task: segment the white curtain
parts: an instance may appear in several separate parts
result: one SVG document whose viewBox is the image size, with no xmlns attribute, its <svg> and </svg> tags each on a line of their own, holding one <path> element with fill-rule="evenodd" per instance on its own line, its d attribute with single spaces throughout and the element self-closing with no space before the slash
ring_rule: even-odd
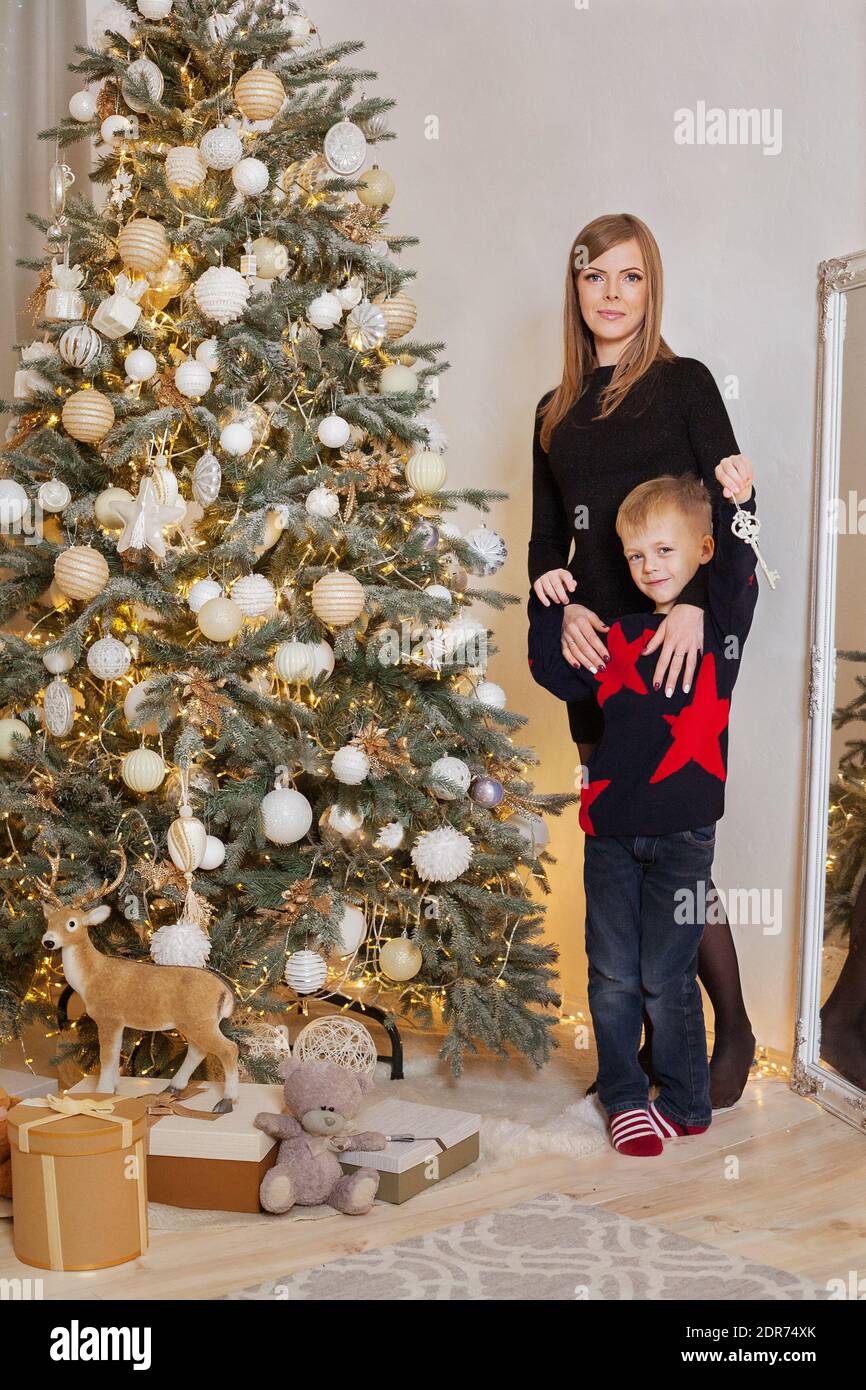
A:
<svg viewBox="0 0 866 1390">
<path fill-rule="evenodd" d="M 35 273 L 15 266 L 17 257 L 40 257 L 46 244 L 43 235 L 25 219 L 28 211 L 49 218 L 49 172 L 56 158 L 55 143 L 37 140 L 39 131 L 55 126 L 67 114 L 69 97 L 84 85 L 80 75 L 67 71 L 67 63 L 79 60 L 74 45 L 86 43 L 85 0 L 0 0 L 0 218 L 2 255 L 0 259 L 0 340 L 3 370 L 0 380 L 0 397 L 10 397 L 18 356 L 10 351 L 13 343 L 30 341 L 35 333 L 23 306 L 38 281 Z M 85 185 L 90 164 L 90 142 L 85 141 L 61 151 L 61 157 L 77 175 L 73 193 Z"/>
</svg>

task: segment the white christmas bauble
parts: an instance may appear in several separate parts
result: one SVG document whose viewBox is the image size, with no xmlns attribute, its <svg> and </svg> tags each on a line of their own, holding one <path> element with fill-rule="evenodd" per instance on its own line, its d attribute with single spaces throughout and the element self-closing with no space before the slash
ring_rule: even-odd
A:
<svg viewBox="0 0 866 1390">
<path fill-rule="evenodd" d="M 447 467 L 441 455 L 431 450 L 422 450 L 412 455 L 405 466 L 406 481 L 415 493 L 422 496 L 432 496 L 442 488 L 447 476 Z"/>
<path fill-rule="evenodd" d="M 287 960 L 284 973 L 285 982 L 298 994 L 307 995 L 317 992 L 325 984 L 327 977 L 327 964 L 323 957 L 315 951 L 304 950 L 293 953 Z"/>
<path fill-rule="evenodd" d="M 160 732 L 159 727 L 155 720 L 141 716 L 139 712 L 141 704 L 154 694 L 154 685 L 152 680 L 146 679 L 131 687 L 125 697 L 123 706 L 124 716 L 130 728 L 138 732 L 151 736 L 155 736 Z"/>
<path fill-rule="evenodd" d="M 246 455 L 253 448 L 253 435 L 248 426 L 240 421 L 234 421 L 225 427 L 220 433 L 220 446 L 224 452 L 234 457 L 240 457 Z"/>
<path fill-rule="evenodd" d="M 56 737 L 64 737 L 73 729 L 75 706 L 72 690 L 59 674 L 46 688 L 43 699 L 43 720 L 46 730 Z"/>
<path fill-rule="evenodd" d="M 445 586 L 433 583 L 426 586 L 423 592 L 428 597 L 439 599 L 451 606 L 453 603 L 453 597 L 451 593 Z"/>
<path fill-rule="evenodd" d="M 116 137 L 125 137 L 131 134 L 132 126 L 128 117 L 115 113 L 105 118 L 101 124 L 100 133 L 102 141 L 106 144 L 112 144 Z"/>
<path fill-rule="evenodd" d="M 322 419 L 317 432 L 320 442 L 327 447 L 334 449 L 341 449 L 348 441 L 351 436 L 349 423 L 341 416 L 333 414 Z"/>
<path fill-rule="evenodd" d="M 304 837 L 311 826 L 313 812 L 309 801 L 304 795 L 291 788 L 277 787 L 265 796 L 261 804 L 261 819 L 265 836 L 271 842 L 280 845 L 292 844 Z"/>
<path fill-rule="evenodd" d="M 385 941 L 379 950 L 379 967 L 383 974 L 394 981 L 403 982 L 415 977 L 423 964 L 423 957 L 419 948 L 406 937 L 398 937 Z"/>
<path fill-rule="evenodd" d="M 7 529 L 18 524 L 22 519 L 28 506 L 28 499 L 27 494 L 23 486 L 13 479 L 7 478 L 0 478 L 0 528 Z"/>
<path fill-rule="evenodd" d="M 226 847 L 223 841 L 216 836 L 208 835 L 206 841 L 205 851 L 199 867 L 204 870 L 212 870 L 220 867 L 226 858 Z"/>
<path fill-rule="evenodd" d="M 334 289 L 333 294 L 344 311 L 353 309 L 364 298 L 363 286 L 359 277 L 353 275 L 345 284 Z"/>
<path fill-rule="evenodd" d="M 90 26 L 93 46 L 100 51 L 105 51 L 114 41 L 109 34 L 119 33 L 129 41 L 133 38 L 135 20 L 128 10 L 117 0 L 108 0 L 108 3 L 100 8 Z"/>
<path fill-rule="evenodd" d="M 241 610 L 246 618 L 256 618 L 270 615 L 274 610 L 276 599 L 276 591 L 273 584 L 262 574 L 252 573 L 238 579 L 233 585 L 231 591 L 231 599 Z"/>
<path fill-rule="evenodd" d="M 360 127 L 348 120 L 343 120 L 331 126 L 326 133 L 323 144 L 323 153 L 330 170 L 344 177 L 351 177 L 363 167 L 366 158 L 367 144 L 366 138 Z"/>
<path fill-rule="evenodd" d="M 127 672 L 132 661 L 132 654 L 128 646 L 117 639 L 109 636 L 98 640 L 87 651 L 87 665 L 92 674 L 98 678 L 106 681 L 119 679 Z"/>
<path fill-rule="evenodd" d="M 399 821 L 393 821 L 382 826 L 373 842 L 373 848 L 381 850 L 394 851 L 402 845 L 405 837 L 405 828 Z"/>
<path fill-rule="evenodd" d="M 322 828 L 328 830 L 338 837 L 346 837 L 351 841 L 356 832 L 360 830 L 364 822 L 363 813 L 334 804 L 322 816 L 319 823 Z"/>
<path fill-rule="evenodd" d="M 167 834 L 167 848 L 173 863 L 184 872 L 194 872 L 200 865 L 206 851 L 207 833 L 204 824 L 192 812 L 188 806 L 180 806 L 180 814 L 169 826 Z"/>
<path fill-rule="evenodd" d="M 361 749 L 351 745 L 347 745 L 339 750 L 332 756 L 331 769 L 336 779 L 346 785 L 358 785 L 368 776 L 370 769 L 370 760 L 366 753 Z"/>
<path fill-rule="evenodd" d="M 207 451 L 196 463 L 193 471 L 192 488 L 194 498 L 203 507 L 211 505 L 219 495 L 222 479 L 222 470 L 218 459 L 211 451 Z"/>
<path fill-rule="evenodd" d="M 202 157 L 209 168 L 222 171 L 233 168 L 243 157 L 243 144 L 235 131 L 223 125 L 219 125 L 207 132 L 201 139 L 199 148 Z"/>
<path fill-rule="evenodd" d="M 220 365 L 218 350 L 218 339 L 212 336 L 199 344 L 195 352 L 195 359 L 205 367 L 214 375 L 218 372 Z"/>
<path fill-rule="evenodd" d="M 325 641 L 310 644 L 312 653 L 312 660 L 313 664 L 311 676 L 311 680 L 317 684 L 328 679 L 333 672 L 335 665 L 335 656 L 333 648 Z"/>
<path fill-rule="evenodd" d="M 288 682 L 298 682 L 312 679 L 314 662 L 311 644 L 295 641 L 287 641 L 279 645 L 274 654 L 274 668 L 279 677 Z"/>
<path fill-rule="evenodd" d="M 97 99 L 95 94 L 88 90 L 83 90 L 74 94 L 70 99 L 68 108 L 70 116 L 77 121 L 84 123 L 91 121 L 97 113 Z"/>
<path fill-rule="evenodd" d="M 434 830 L 423 832 L 416 838 L 410 853 L 417 872 L 422 879 L 435 882 L 447 882 L 455 880 L 466 870 L 472 858 L 473 848 L 470 838 L 450 826 L 441 826 Z"/>
<path fill-rule="evenodd" d="M 175 146 L 167 152 L 165 163 L 165 173 L 167 181 L 175 187 L 183 191 L 188 191 L 199 186 L 207 176 L 207 166 L 197 146 Z"/>
<path fill-rule="evenodd" d="M 262 236 L 253 241 L 252 246 L 256 261 L 256 271 L 258 278 L 267 280 L 277 278 L 285 274 L 289 266 L 289 260 L 287 248 L 281 243 L 273 238 Z"/>
<path fill-rule="evenodd" d="M 250 288 L 243 276 L 231 267 L 213 266 L 195 281 L 194 292 L 196 302 L 204 315 L 223 325 L 241 318 L 250 295 Z"/>
<path fill-rule="evenodd" d="M 158 965 L 195 967 L 201 968 L 205 966 L 211 951 L 210 938 L 195 922 L 179 921 L 159 928 L 153 935 L 150 946 L 150 954 Z"/>
<path fill-rule="evenodd" d="M 236 189 L 241 193 L 248 196 L 256 196 L 266 189 L 270 181 L 270 176 L 267 166 L 262 160 L 252 157 L 247 157 L 240 160 L 232 169 L 232 181 Z"/>
<path fill-rule="evenodd" d="M 221 597 L 223 593 L 222 588 L 218 582 L 210 578 L 205 578 L 195 582 L 191 587 L 187 596 L 187 602 L 190 610 L 197 615 L 205 603 L 212 599 Z"/>
<path fill-rule="evenodd" d="M 503 710 L 506 706 L 506 694 L 502 687 L 491 681 L 481 681 L 475 688 L 474 697 L 476 701 Z"/>
<path fill-rule="evenodd" d="M 379 385 L 379 391 L 383 394 L 405 393 L 412 394 L 418 390 L 418 377 L 413 370 L 397 362 L 384 368 L 380 376 Z"/>
<path fill-rule="evenodd" d="M 176 368 L 174 376 L 174 384 L 181 395 L 190 399 L 200 399 L 210 390 L 212 383 L 212 377 L 210 371 L 193 357 L 189 357 Z"/>
<path fill-rule="evenodd" d="M 221 596 L 211 598 L 204 603 L 197 613 L 197 623 L 202 634 L 211 641 L 220 642 L 227 642 L 237 635 L 243 623 L 243 611 L 229 598 Z"/>
<path fill-rule="evenodd" d="M 92 363 L 99 354 L 102 346 L 102 338 L 90 324 L 82 323 L 68 327 L 61 337 L 58 345 L 61 358 L 69 365 L 82 370 Z"/>
<path fill-rule="evenodd" d="M 115 508 L 117 502 L 131 502 L 132 498 L 128 490 L 117 487 L 110 487 L 103 490 L 97 497 L 94 504 L 94 517 L 98 524 L 108 530 L 120 530 L 125 524 L 125 520 Z"/>
<path fill-rule="evenodd" d="M 71 670 L 75 663 L 72 652 L 67 649 L 62 648 L 45 652 L 42 659 L 47 671 L 53 675 L 63 674 Z"/>
<path fill-rule="evenodd" d="M 134 382 L 145 382 L 150 380 L 156 375 L 158 366 L 156 357 L 150 350 L 139 348 L 128 353 L 124 359 L 124 368 L 127 376 Z"/>
<path fill-rule="evenodd" d="M 153 750 L 142 747 L 127 753 L 123 759 L 121 767 L 121 775 L 124 782 L 132 791 L 142 795 L 147 794 L 157 789 L 163 782 L 167 769 L 162 757 Z"/>
<path fill-rule="evenodd" d="M 29 740 L 31 736 L 30 730 L 26 724 L 19 720 L 12 718 L 1 718 L 0 723 L 0 761 L 6 761 L 23 755 L 24 750 L 21 744 L 15 741 L 19 739 Z"/>
<path fill-rule="evenodd" d="M 171 13 L 173 0 L 136 0 L 137 7 L 143 18 L 152 21 L 158 21 L 164 19 Z"/>
<path fill-rule="evenodd" d="M 323 292 L 312 300 L 307 309 L 307 317 L 309 322 L 319 329 L 326 330 L 336 325 L 342 317 L 342 306 L 337 296 L 329 292 Z"/>
<path fill-rule="evenodd" d="M 330 518 L 338 512 L 340 503 L 338 495 L 325 485 L 320 485 L 310 491 L 305 502 L 305 509 L 309 515 L 321 518 Z"/>
<path fill-rule="evenodd" d="M 471 566 L 472 572 L 481 575 L 490 575 L 499 569 L 504 563 L 507 557 L 507 549 L 502 537 L 492 529 L 482 524 L 466 533 L 465 541 L 478 555 Z"/>
<path fill-rule="evenodd" d="M 366 351 L 378 347 L 384 340 L 387 330 L 387 320 L 382 310 L 363 298 L 350 312 L 346 321 L 346 335 L 350 346 L 357 351 Z"/>
<path fill-rule="evenodd" d="M 348 903 L 344 908 L 343 915 L 339 925 L 340 939 L 335 949 L 338 955 L 343 957 L 354 955 L 366 937 L 368 928 L 366 919 L 362 910 Z"/>
<path fill-rule="evenodd" d="M 52 479 L 42 483 L 37 492 L 37 501 L 43 512 L 52 513 L 59 513 L 68 505 L 71 499 L 71 492 L 67 485 L 58 479 Z"/>
<path fill-rule="evenodd" d="M 463 760 L 455 757 L 446 756 L 436 760 L 430 767 L 430 775 L 434 783 L 443 781 L 456 784 L 463 793 L 467 792 L 471 781 L 471 773 L 469 768 Z M 443 786 L 434 786 L 434 794 L 441 800 L 456 800 L 458 793 L 448 790 Z"/>
</svg>

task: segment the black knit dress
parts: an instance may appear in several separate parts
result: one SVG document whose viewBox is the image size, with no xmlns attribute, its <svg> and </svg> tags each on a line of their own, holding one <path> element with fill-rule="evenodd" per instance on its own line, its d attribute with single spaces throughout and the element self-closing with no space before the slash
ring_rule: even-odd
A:
<svg viewBox="0 0 866 1390">
<path fill-rule="evenodd" d="M 601 390 L 610 382 L 614 366 L 596 368 L 586 390 L 553 432 L 548 453 L 540 445 L 540 422 L 536 413 L 533 443 L 533 511 L 527 563 L 531 583 L 551 569 L 568 568 L 577 582 L 569 601 L 586 605 L 608 623 L 624 613 L 653 610 L 653 601 L 634 586 L 615 528 L 616 513 L 623 499 L 636 485 L 661 474 L 692 474 L 703 479 L 713 503 L 714 527 L 722 492 L 713 472 L 722 458 L 740 452 L 722 397 L 708 368 L 693 358 L 655 363 L 608 419 L 597 420 Z M 595 700 L 568 702 L 569 729 L 575 742 L 596 742 L 600 737 L 604 718 Z M 706 607 L 706 575 L 702 566 L 678 600 Z M 543 395 L 538 408 L 551 397 L 552 391 Z"/>
</svg>

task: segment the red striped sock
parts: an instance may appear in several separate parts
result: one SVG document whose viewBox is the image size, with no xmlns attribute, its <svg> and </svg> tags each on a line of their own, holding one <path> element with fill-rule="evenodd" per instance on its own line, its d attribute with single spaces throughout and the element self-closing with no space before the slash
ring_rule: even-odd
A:
<svg viewBox="0 0 866 1390">
<path fill-rule="evenodd" d="M 656 1133 L 661 1139 L 666 1139 L 704 1133 L 710 1125 L 696 1126 L 683 1125 L 669 1118 L 660 1110 L 655 1101 L 649 1104 L 648 1115 Z"/>
<path fill-rule="evenodd" d="M 617 1151 L 628 1156 L 656 1156 L 662 1152 L 663 1145 L 646 1108 L 626 1110 L 612 1114 L 609 1118 L 609 1128 L 612 1145 Z"/>
</svg>

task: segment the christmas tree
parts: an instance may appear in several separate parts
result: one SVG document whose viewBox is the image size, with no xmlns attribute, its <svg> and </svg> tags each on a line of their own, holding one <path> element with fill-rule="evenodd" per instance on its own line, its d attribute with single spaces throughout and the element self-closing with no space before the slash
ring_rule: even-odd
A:
<svg viewBox="0 0 866 1390">
<path fill-rule="evenodd" d="M 524 776 L 535 756 L 511 737 L 524 722 L 486 675 L 489 629 L 465 612 L 476 597 L 499 610 L 518 598 L 469 583 L 498 569 L 506 555 L 501 537 L 483 524 L 464 535 L 446 516 L 462 503 L 486 513 L 503 492 L 445 486 L 447 439 L 427 412 L 436 396 L 443 344 L 411 337 L 417 312 L 396 257 L 418 239 L 388 230 L 394 183 L 370 152 L 389 139 L 386 99 L 364 94 L 376 73 L 349 65 L 360 41 L 324 45 L 310 19 L 284 0 L 121 0 L 113 26 L 71 66 L 87 83 L 48 140 L 97 139 L 94 180 L 107 188 L 101 211 L 85 195 L 67 196 L 61 155 L 55 168 L 50 218 L 31 217 L 47 238 L 32 303 L 37 341 L 23 348 L 0 474 L 5 576 L 0 587 L 0 781 L 3 810 L 0 1042 L 18 1037 L 28 1021 L 54 1030 L 64 985 L 59 957 L 46 954 L 37 876 L 51 879 L 62 897 L 86 891 L 125 868 L 109 920 L 91 932 L 99 950 L 128 958 L 209 967 L 231 984 L 237 1001 L 229 1032 L 252 1079 L 274 1077 L 268 1029 L 312 998 L 351 1000 L 446 1030 L 441 1053 L 459 1073 L 467 1047 L 517 1048 L 541 1067 L 553 1047 L 555 948 L 541 939 L 548 853 L 542 811 L 557 813 L 575 796 L 539 796 Z M 123 1060 L 127 1070 L 168 1075 L 183 1046 L 176 1035 L 126 1033 Z M 85 1016 L 58 1040 L 58 1055 L 91 1070 L 98 1059 L 95 1027 Z"/>
</svg>

